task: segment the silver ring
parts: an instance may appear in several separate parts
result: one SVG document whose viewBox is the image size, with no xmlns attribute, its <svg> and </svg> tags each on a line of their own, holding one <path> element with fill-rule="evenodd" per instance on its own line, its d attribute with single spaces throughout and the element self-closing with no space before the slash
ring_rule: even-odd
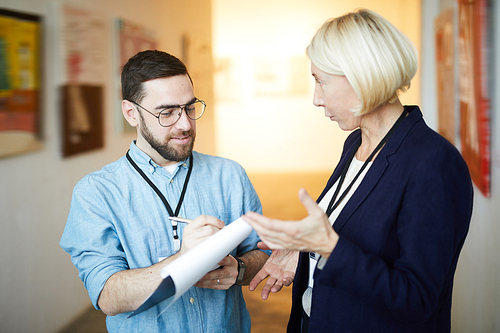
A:
<svg viewBox="0 0 500 333">
<path fill-rule="evenodd" d="M 217 285 L 219 285 L 220 281 L 221 280 L 217 279 Z"/>
</svg>

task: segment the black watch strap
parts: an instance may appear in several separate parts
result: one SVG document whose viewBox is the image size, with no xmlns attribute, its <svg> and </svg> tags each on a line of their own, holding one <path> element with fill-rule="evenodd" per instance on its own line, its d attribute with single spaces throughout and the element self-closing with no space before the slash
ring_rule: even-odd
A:
<svg viewBox="0 0 500 333">
<path fill-rule="evenodd" d="M 238 275 L 236 280 L 236 284 L 240 286 L 243 281 L 244 277 L 246 268 L 246 264 L 239 258 L 235 257 L 238 263 Z"/>
</svg>

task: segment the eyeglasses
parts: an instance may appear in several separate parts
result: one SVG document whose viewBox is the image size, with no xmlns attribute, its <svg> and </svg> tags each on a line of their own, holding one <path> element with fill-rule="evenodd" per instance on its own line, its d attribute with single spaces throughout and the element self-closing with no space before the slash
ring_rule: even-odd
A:
<svg viewBox="0 0 500 333">
<path fill-rule="evenodd" d="M 204 113 L 206 106 L 205 102 L 196 98 L 194 101 L 183 105 L 178 105 L 166 108 L 160 111 L 158 115 L 156 115 L 134 101 L 129 101 L 132 103 L 146 111 L 158 119 L 159 124 L 163 127 L 168 127 L 173 125 L 181 118 L 183 109 L 190 120 L 198 120 Z"/>
</svg>

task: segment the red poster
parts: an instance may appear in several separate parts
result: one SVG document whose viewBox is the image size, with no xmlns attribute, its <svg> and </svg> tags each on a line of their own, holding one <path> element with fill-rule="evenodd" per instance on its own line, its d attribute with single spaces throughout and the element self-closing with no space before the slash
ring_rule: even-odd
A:
<svg viewBox="0 0 500 333">
<path fill-rule="evenodd" d="M 488 89 L 488 80 L 487 9 L 487 0 L 458 0 L 459 6 L 459 39 L 458 43 L 459 63 L 459 89 L 460 111 L 460 131 L 462 154 L 468 165 L 473 181 L 483 194 L 488 197 L 490 193 L 490 120 L 489 114 L 490 104 Z"/>
</svg>

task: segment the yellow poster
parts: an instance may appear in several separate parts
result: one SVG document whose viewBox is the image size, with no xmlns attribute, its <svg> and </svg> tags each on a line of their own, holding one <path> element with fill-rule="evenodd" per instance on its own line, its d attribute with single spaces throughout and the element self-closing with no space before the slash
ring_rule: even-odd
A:
<svg viewBox="0 0 500 333">
<path fill-rule="evenodd" d="M 35 150 L 41 147 L 40 140 L 39 121 L 40 107 L 39 103 L 40 77 L 40 43 L 41 21 L 39 16 L 4 10 L 0 10 L 0 157 Z"/>
</svg>

